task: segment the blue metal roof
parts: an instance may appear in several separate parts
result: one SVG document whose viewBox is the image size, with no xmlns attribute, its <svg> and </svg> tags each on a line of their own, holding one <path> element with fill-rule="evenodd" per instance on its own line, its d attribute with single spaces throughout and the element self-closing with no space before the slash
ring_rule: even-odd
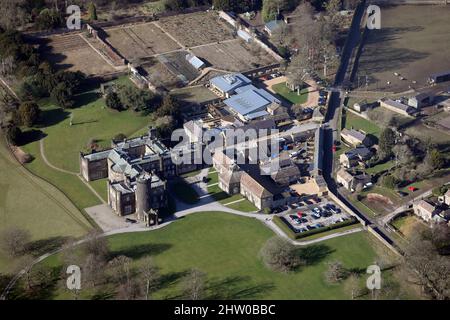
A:
<svg viewBox="0 0 450 320">
<path fill-rule="evenodd" d="M 280 20 L 273 20 L 265 24 L 265 27 L 272 32 L 276 30 L 284 21 Z"/>
<path fill-rule="evenodd" d="M 262 96 L 262 97 L 271 102 L 275 102 L 279 104 L 281 104 L 281 101 L 267 91 L 263 89 L 260 89 L 256 87 L 252 84 L 248 85 L 238 88 L 235 90 L 238 94 L 251 90 Z"/>
<path fill-rule="evenodd" d="M 246 119 L 251 120 L 262 117 L 269 115 L 270 114 L 266 111 L 259 111 L 257 112 L 252 113 L 245 115 Z"/>
<path fill-rule="evenodd" d="M 202 67 L 206 64 L 203 61 L 194 55 L 190 54 L 188 54 L 187 56 L 186 54 L 186 59 L 187 59 L 189 63 L 197 69 L 203 68 Z"/>
<path fill-rule="evenodd" d="M 247 42 L 250 42 L 252 40 L 252 36 L 248 33 L 241 29 L 240 28 L 237 32 L 238 36 L 240 37 Z"/>
<path fill-rule="evenodd" d="M 223 92 L 227 93 L 231 93 L 238 88 L 242 86 L 244 86 L 252 82 L 251 81 L 251 80 L 239 73 L 235 74 L 230 74 L 216 77 L 210 80 L 212 84 Z"/>
<path fill-rule="evenodd" d="M 265 111 L 266 107 L 271 103 L 253 90 L 249 90 L 236 95 L 235 95 L 224 101 L 225 104 L 241 115 L 244 116 L 248 115 L 248 114 L 260 111 Z"/>
</svg>

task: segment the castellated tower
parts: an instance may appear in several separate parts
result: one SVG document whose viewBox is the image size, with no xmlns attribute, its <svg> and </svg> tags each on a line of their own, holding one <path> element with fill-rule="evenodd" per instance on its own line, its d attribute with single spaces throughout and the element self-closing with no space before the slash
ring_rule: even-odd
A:
<svg viewBox="0 0 450 320">
<path fill-rule="evenodd" d="M 144 220 L 144 218 L 151 208 L 150 202 L 151 186 L 152 180 L 151 175 L 144 173 L 139 176 L 136 181 L 137 182 L 136 187 L 136 212 L 138 220 Z"/>
</svg>

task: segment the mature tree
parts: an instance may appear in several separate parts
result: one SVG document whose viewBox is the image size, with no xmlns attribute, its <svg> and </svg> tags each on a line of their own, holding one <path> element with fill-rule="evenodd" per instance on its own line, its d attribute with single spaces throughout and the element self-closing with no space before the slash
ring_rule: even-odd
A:
<svg viewBox="0 0 450 320">
<path fill-rule="evenodd" d="M 119 86 L 117 93 L 122 103 L 122 106 L 128 109 L 129 107 L 135 111 L 140 111 L 149 112 L 153 111 L 154 105 L 154 101 L 155 96 L 151 92 L 147 90 L 141 90 L 133 86 Z"/>
<path fill-rule="evenodd" d="M 170 138 L 173 131 L 175 127 L 175 121 L 173 117 L 171 116 L 161 116 L 163 117 L 158 117 L 155 121 L 155 126 L 161 138 Z"/>
<path fill-rule="evenodd" d="M 88 5 L 88 11 L 89 19 L 90 21 L 94 21 L 98 20 L 97 14 L 97 10 L 96 5 L 92 2 L 91 1 Z"/>
<path fill-rule="evenodd" d="M 61 26 L 62 26 L 64 20 L 62 16 L 61 12 L 55 9 L 49 9 L 47 8 L 42 10 L 37 18 L 35 23 L 37 28 L 41 30 L 49 30 L 57 28 Z"/>
<path fill-rule="evenodd" d="M 346 281 L 344 287 L 345 291 L 348 292 L 352 300 L 356 299 L 361 293 L 360 283 L 359 279 L 356 274 L 351 274 Z"/>
<path fill-rule="evenodd" d="M 432 170 L 436 170 L 440 169 L 444 166 L 445 162 L 444 158 L 439 150 L 435 149 L 431 149 L 427 154 L 424 161 L 431 169 Z"/>
<path fill-rule="evenodd" d="M 396 158 L 396 159 L 400 165 L 414 165 L 416 161 L 416 158 L 411 150 L 408 145 L 404 144 L 398 144 L 393 147 L 392 150 Z"/>
<path fill-rule="evenodd" d="M 29 19 L 29 15 L 26 11 L 25 6 L 26 0 L 2 0 L 0 7 L 0 27 L 6 29 L 16 29 L 24 25 Z"/>
<path fill-rule="evenodd" d="M 347 277 L 348 273 L 348 272 L 340 261 L 333 261 L 328 264 L 328 267 L 326 273 L 325 271 L 325 276 L 326 280 L 330 283 L 335 283 L 339 282 L 343 280 Z"/>
<path fill-rule="evenodd" d="M 71 108 L 74 106 L 73 93 L 72 89 L 69 87 L 64 83 L 58 83 L 53 89 L 51 92 L 51 96 L 53 100 L 63 108 Z"/>
<path fill-rule="evenodd" d="M 287 272 L 292 271 L 302 264 L 302 262 L 298 254 L 298 251 L 295 246 L 288 241 L 282 238 L 278 237 L 273 237 L 268 240 L 262 248 L 260 253 L 263 260 L 266 265 L 271 269 L 275 271 Z"/>
<path fill-rule="evenodd" d="M 444 223 L 440 223 L 435 225 L 432 229 L 431 240 L 436 249 L 440 255 L 442 255 L 446 256 L 450 255 L 450 227 L 448 224 Z"/>
<path fill-rule="evenodd" d="M 35 260 L 32 256 L 28 255 L 21 260 L 22 269 L 25 270 L 24 276 L 25 284 L 25 289 L 28 295 L 29 296 L 35 299 L 39 297 L 40 290 L 46 287 L 52 278 L 51 273 L 51 269 L 44 264 L 39 263 L 34 265 Z"/>
<path fill-rule="evenodd" d="M 390 128 L 386 128 L 381 132 L 379 140 L 379 147 L 381 152 L 387 156 L 393 155 L 392 154 L 392 149 L 395 145 L 396 143 L 396 139 L 395 132 Z"/>
<path fill-rule="evenodd" d="M 85 255 L 92 254 L 96 256 L 100 257 L 104 260 L 106 260 L 109 254 L 109 248 L 108 243 L 105 237 L 103 237 L 101 233 L 97 231 L 91 231 L 86 237 L 82 247 L 83 251 Z"/>
<path fill-rule="evenodd" d="M 413 271 L 414 275 L 423 289 L 423 291 L 428 293 L 434 298 L 440 300 L 450 299 L 450 260 L 448 256 L 440 255 L 437 249 L 430 238 L 431 237 L 418 231 L 412 233 L 413 235 L 410 239 L 404 255 L 405 259 L 405 263 L 408 268 Z"/>
<path fill-rule="evenodd" d="M 204 298 L 205 286 L 206 278 L 206 274 L 201 271 L 197 269 L 193 269 L 185 276 L 183 284 L 183 289 L 185 298 L 189 300 L 200 300 Z"/>
<path fill-rule="evenodd" d="M 26 250 L 26 245 L 31 241 L 31 236 L 29 232 L 23 229 L 16 227 L 8 227 L 1 232 L 0 237 L 0 244 L 3 251 L 7 254 L 12 257 L 22 255 Z"/>
<path fill-rule="evenodd" d="M 129 282 L 131 278 L 131 267 L 132 259 L 126 256 L 122 255 L 121 255 L 114 258 L 110 261 L 108 263 L 109 267 L 112 272 L 112 277 L 115 282 L 119 284 L 123 284 Z"/>
<path fill-rule="evenodd" d="M 161 106 L 157 109 L 156 113 L 158 117 L 166 116 L 170 116 L 177 117 L 180 113 L 180 104 L 176 98 L 175 98 L 171 95 L 165 95 L 162 102 Z"/>
<path fill-rule="evenodd" d="M 140 273 L 142 280 L 141 282 L 145 288 L 143 289 L 145 300 L 148 300 L 153 292 L 157 290 L 158 286 L 161 276 L 157 267 L 155 264 L 151 256 L 145 258 L 140 269 Z"/>
<path fill-rule="evenodd" d="M 122 110 L 123 108 L 121 101 L 117 93 L 115 92 L 110 92 L 106 95 L 105 102 L 106 106 L 109 108 L 116 110 Z"/>
<path fill-rule="evenodd" d="M 20 124 L 30 127 L 34 125 L 38 120 L 40 115 L 40 111 L 41 111 L 39 107 L 35 102 L 31 101 L 28 101 L 24 102 L 19 106 L 18 113 Z"/>
<path fill-rule="evenodd" d="M 9 143 L 13 145 L 17 145 L 20 144 L 22 136 L 22 132 L 20 128 L 15 125 L 9 125 L 6 130 L 6 137 Z"/>
</svg>

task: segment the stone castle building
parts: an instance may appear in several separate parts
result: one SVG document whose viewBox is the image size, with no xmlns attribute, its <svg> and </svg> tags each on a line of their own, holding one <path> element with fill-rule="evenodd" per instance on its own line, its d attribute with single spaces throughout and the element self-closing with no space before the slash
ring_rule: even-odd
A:
<svg viewBox="0 0 450 320">
<path fill-rule="evenodd" d="M 80 168 L 83 178 L 87 181 L 94 181 L 100 179 L 108 178 L 108 204 L 117 215 L 124 216 L 136 213 L 138 219 L 143 221 L 150 225 L 157 224 L 159 211 L 167 206 L 167 179 L 197 169 L 197 164 L 188 164 L 176 165 L 172 159 L 172 152 L 180 152 L 169 149 L 157 139 L 155 129 L 150 129 L 147 135 L 117 143 L 113 142 L 111 149 L 89 154 L 80 153 Z"/>
</svg>

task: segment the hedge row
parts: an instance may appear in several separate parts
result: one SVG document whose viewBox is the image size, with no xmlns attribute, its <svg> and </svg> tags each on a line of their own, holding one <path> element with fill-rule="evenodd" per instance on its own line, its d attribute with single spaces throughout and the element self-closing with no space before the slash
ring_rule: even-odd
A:
<svg viewBox="0 0 450 320">
<path fill-rule="evenodd" d="M 344 227 L 358 223 L 358 221 L 354 216 L 349 220 L 338 223 L 320 228 L 311 230 L 304 232 L 300 233 L 296 233 L 291 225 L 283 218 L 278 216 L 273 216 L 273 222 L 285 232 L 291 239 L 295 240 L 307 237 L 316 234 Z"/>
</svg>

